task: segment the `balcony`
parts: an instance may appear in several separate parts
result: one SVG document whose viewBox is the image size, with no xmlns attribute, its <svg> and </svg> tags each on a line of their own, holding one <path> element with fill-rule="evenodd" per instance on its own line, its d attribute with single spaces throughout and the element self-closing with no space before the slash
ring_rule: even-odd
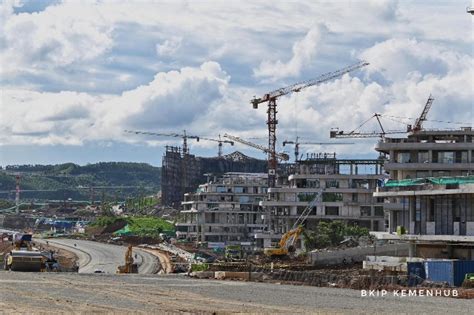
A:
<svg viewBox="0 0 474 315">
<path fill-rule="evenodd" d="M 460 142 L 446 143 L 424 142 L 408 142 L 405 141 L 401 142 L 378 142 L 375 147 L 375 150 L 389 153 L 390 150 L 399 151 L 408 151 L 415 150 L 419 151 L 424 150 L 450 150 L 454 151 L 459 150 L 472 150 L 473 146 L 473 142 Z"/>
<path fill-rule="evenodd" d="M 474 169 L 474 163 L 403 163 L 387 162 L 384 164 L 384 168 L 386 171 L 399 170 L 413 171 L 434 170 L 467 170 Z"/>
</svg>

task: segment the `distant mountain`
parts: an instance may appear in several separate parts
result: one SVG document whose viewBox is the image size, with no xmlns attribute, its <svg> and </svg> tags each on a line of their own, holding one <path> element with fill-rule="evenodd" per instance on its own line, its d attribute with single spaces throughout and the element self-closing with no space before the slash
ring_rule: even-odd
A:
<svg viewBox="0 0 474 315">
<path fill-rule="evenodd" d="M 112 162 L 102 162 L 83 166 L 71 163 L 52 165 L 9 165 L 0 171 L 0 199 L 13 199 L 15 194 L 16 175 L 20 175 L 20 186 L 22 199 L 63 200 L 69 198 L 77 200 L 89 200 L 93 197 L 97 201 L 103 198 L 108 200 L 115 199 L 122 200 L 127 197 L 152 194 L 160 191 L 161 179 L 161 168 L 144 163 Z"/>
</svg>

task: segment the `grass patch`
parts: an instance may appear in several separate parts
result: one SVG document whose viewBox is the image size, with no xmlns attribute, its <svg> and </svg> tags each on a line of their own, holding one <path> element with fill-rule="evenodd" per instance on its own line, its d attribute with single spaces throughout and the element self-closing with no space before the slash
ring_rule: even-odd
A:
<svg viewBox="0 0 474 315">
<path fill-rule="evenodd" d="M 107 227 L 117 223 L 121 221 L 125 221 L 128 225 L 131 235 L 144 236 L 150 236 L 155 237 L 162 233 L 172 233 L 176 230 L 173 224 L 161 218 L 145 216 L 141 217 L 124 217 L 104 216 L 100 216 L 96 220 L 89 225 L 92 227 Z"/>
</svg>

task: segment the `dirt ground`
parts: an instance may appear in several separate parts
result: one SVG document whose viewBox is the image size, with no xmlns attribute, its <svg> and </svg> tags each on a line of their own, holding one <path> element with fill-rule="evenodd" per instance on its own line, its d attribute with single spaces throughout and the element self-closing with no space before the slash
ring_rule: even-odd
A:
<svg viewBox="0 0 474 315">
<path fill-rule="evenodd" d="M 69 251 L 52 246 L 42 244 L 38 244 L 38 246 L 41 250 L 48 251 L 54 251 L 56 254 L 56 256 L 61 267 L 68 269 L 70 269 L 74 267 L 78 260 L 78 257 L 73 253 Z"/>
<path fill-rule="evenodd" d="M 363 298 L 358 290 L 282 285 L 277 284 L 210 280 L 197 280 L 175 275 L 124 275 L 57 273 L 28 273 L 0 271 L 0 309 L 7 314 L 65 313 L 86 314 L 94 313 L 135 314 L 163 313 L 184 314 L 342 314 L 469 314 L 473 303 L 468 300 L 433 297 L 409 297 L 403 298 L 390 296 Z"/>
</svg>

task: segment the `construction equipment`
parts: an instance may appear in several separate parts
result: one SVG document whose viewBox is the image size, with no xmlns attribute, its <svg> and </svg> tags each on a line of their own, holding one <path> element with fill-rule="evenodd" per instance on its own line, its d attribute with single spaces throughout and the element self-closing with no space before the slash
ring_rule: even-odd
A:
<svg viewBox="0 0 474 315">
<path fill-rule="evenodd" d="M 155 136 L 174 137 L 181 137 L 183 140 L 183 155 L 189 154 L 189 150 L 187 142 L 188 139 L 194 139 L 198 142 L 201 140 L 216 142 L 218 143 L 218 156 L 221 157 L 222 155 L 222 147 L 224 143 L 229 144 L 233 146 L 235 144 L 231 141 L 221 139 L 220 134 L 218 139 L 216 139 L 205 137 L 193 135 L 188 135 L 184 129 L 182 134 L 174 133 L 161 133 L 141 131 L 135 131 L 125 130 L 125 132 L 129 133 L 149 135 Z"/>
<path fill-rule="evenodd" d="M 298 218 L 293 225 L 292 229 L 285 233 L 282 237 L 278 244 L 278 247 L 264 248 L 264 254 L 271 257 L 274 256 L 285 256 L 291 253 L 295 252 L 296 249 L 294 245 L 303 231 L 304 229 L 303 225 L 309 215 L 313 209 L 317 204 L 321 204 L 322 198 L 322 190 L 317 192 L 313 200 L 306 207 Z"/>
<path fill-rule="evenodd" d="M 251 101 L 254 109 L 257 109 L 259 104 L 266 102 L 268 102 L 267 116 L 268 134 L 268 187 L 275 187 L 277 161 L 276 150 L 276 126 L 278 122 L 276 118 L 277 111 L 276 108 L 277 105 L 276 100 L 280 97 L 295 92 L 299 92 L 303 89 L 320 84 L 366 66 L 370 63 L 363 61 L 358 62 L 358 63 L 342 69 L 324 74 L 315 79 L 305 81 L 272 91 L 259 98 L 254 97 Z"/>
<path fill-rule="evenodd" d="M 138 273 L 138 265 L 134 262 L 132 249 L 132 245 L 129 245 L 125 254 L 125 265 L 119 266 L 118 265 L 117 272 L 119 274 L 123 274 Z"/>
<path fill-rule="evenodd" d="M 421 130 L 422 130 L 422 125 L 425 120 L 426 122 L 427 115 L 431 107 L 434 100 L 434 99 L 431 94 L 430 94 L 428 99 L 424 107 L 422 112 L 418 118 L 416 120 L 414 126 L 408 125 L 408 130 L 411 132 L 417 132 Z"/>
<path fill-rule="evenodd" d="M 228 138 L 236 142 L 255 148 L 260 150 L 266 153 L 271 154 L 277 159 L 279 159 L 283 161 L 287 161 L 289 160 L 289 156 L 285 153 L 281 153 L 271 152 L 266 148 L 263 146 L 250 142 L 239 137 L 233 136 L 228 134 L 224 134 L 224 137 Z"/>
<path fill-rule="evenodd" d="M 232 141 L 226 140 L 222 140 L 220 135 L 219 134 L 218 139 L 214 139 L 205 137 L 201 137 L 201 139 L 208 141 L 218 142 L 218 157 L 222 157 L 222 147 L 224 143 L 227 143 L 231 145 L 232 147 L 234 144 L 234 142 Z"/>
<path fill-rule="evenodd" d="M 21 271 L 27 271 L 38 272 L 44 270 L 45 264 L 45 258 L 40 251 L 32 246 L 32 234 L 27 234 L 15 233 L 13 236 L 13 241 L 14 249 L 9 253 L 5 257 L 4 270 Z"/>
<path fill-rule="evenodd" d="M 431 107 L 434 100 L 431 93 L 419 117 L 415 121 L 414 125 L 406 124 L 407 128 L 404 130 L 392 130 L 386 131 L 383 126 L 380 120 L 381 117 L 384 117 L 388 119 L 395 118 L 401 118 L 398 117 L 376 113 L 360 125 L 355 129 L 348 133 L 341 131 L 337 128 L 331 129 L 330 134 L 330 138 L 362 138 L 379 137 L 384 138 L 388 134 L 405 134 L 411 132 L 418 132 L 423 129 L 422 126 L 423 122 L 427 120 L 427 115 Z M 376 118 L 378 125 L 380 126 L 381 132 L 360 132 L 359 129 L 374 118 Z"/>
<path fill-rule="evenodd" d="M 462 284 L 462 287 L 465 288 L 474 288 L 474 273 L 466 273 L 465 276 L 464 280 Z"/>
<path fill-rule="evenodd" d="M 295 161 L 296 163 L 299 159 L 300 161 L 299 150 L 299 146 L 302 145 L 348 145 L 353 144 L 355 143 L 341 142 L 300 142 L 298 137 L 297 136 L 295 141 L 289 140 L 287 140 L 283 141 L 283 146 L 287 145 L 288 144 L 293 144 L 294 146 Z"/>
<path fill-rule="evenodd" d="M 242 246 L 240 245 L 226 245 L 225 248 L 225 253 L 224 258 L 225 256 L 226 261 L 242 261 L 243 259 L 243 253 Z"/>
<path fill-rule="evenodd" d="M 188 135 L 184 129 L 182 134 L 174 133 L 158 133 L 154 132 L 138 131 L 124 130 L 124 132 L 136 134 L 150 135 L 154 136 L 175 137 L 179 137 L 183 139 L 183 155 L 189 154 L 189 149 L 187 144 L 187 140 L 190 139 L 195 139 L 199 142 L 200 137 L 191 135 Z"/>
<path fill-rule="evenodd" d="M 330 132 L 330 138 L 364 138 L 379 137 L 384 138 L 388 134 L 404 134 L 410 131 L 409 129 L 403 130 L 395 130 L 385 131 L 382 124 L 380 120 L 381 114 L 376 113 L 365 121 L 359 126 L 355 129 L 347 133 L 343 131 L 341 131 L 337 128 L 332 128 Z M 359 129 L 375 117 L 381 129 L 380 133 L 376 131 L 370 132 L 360 132 Z"/>
</svg>

